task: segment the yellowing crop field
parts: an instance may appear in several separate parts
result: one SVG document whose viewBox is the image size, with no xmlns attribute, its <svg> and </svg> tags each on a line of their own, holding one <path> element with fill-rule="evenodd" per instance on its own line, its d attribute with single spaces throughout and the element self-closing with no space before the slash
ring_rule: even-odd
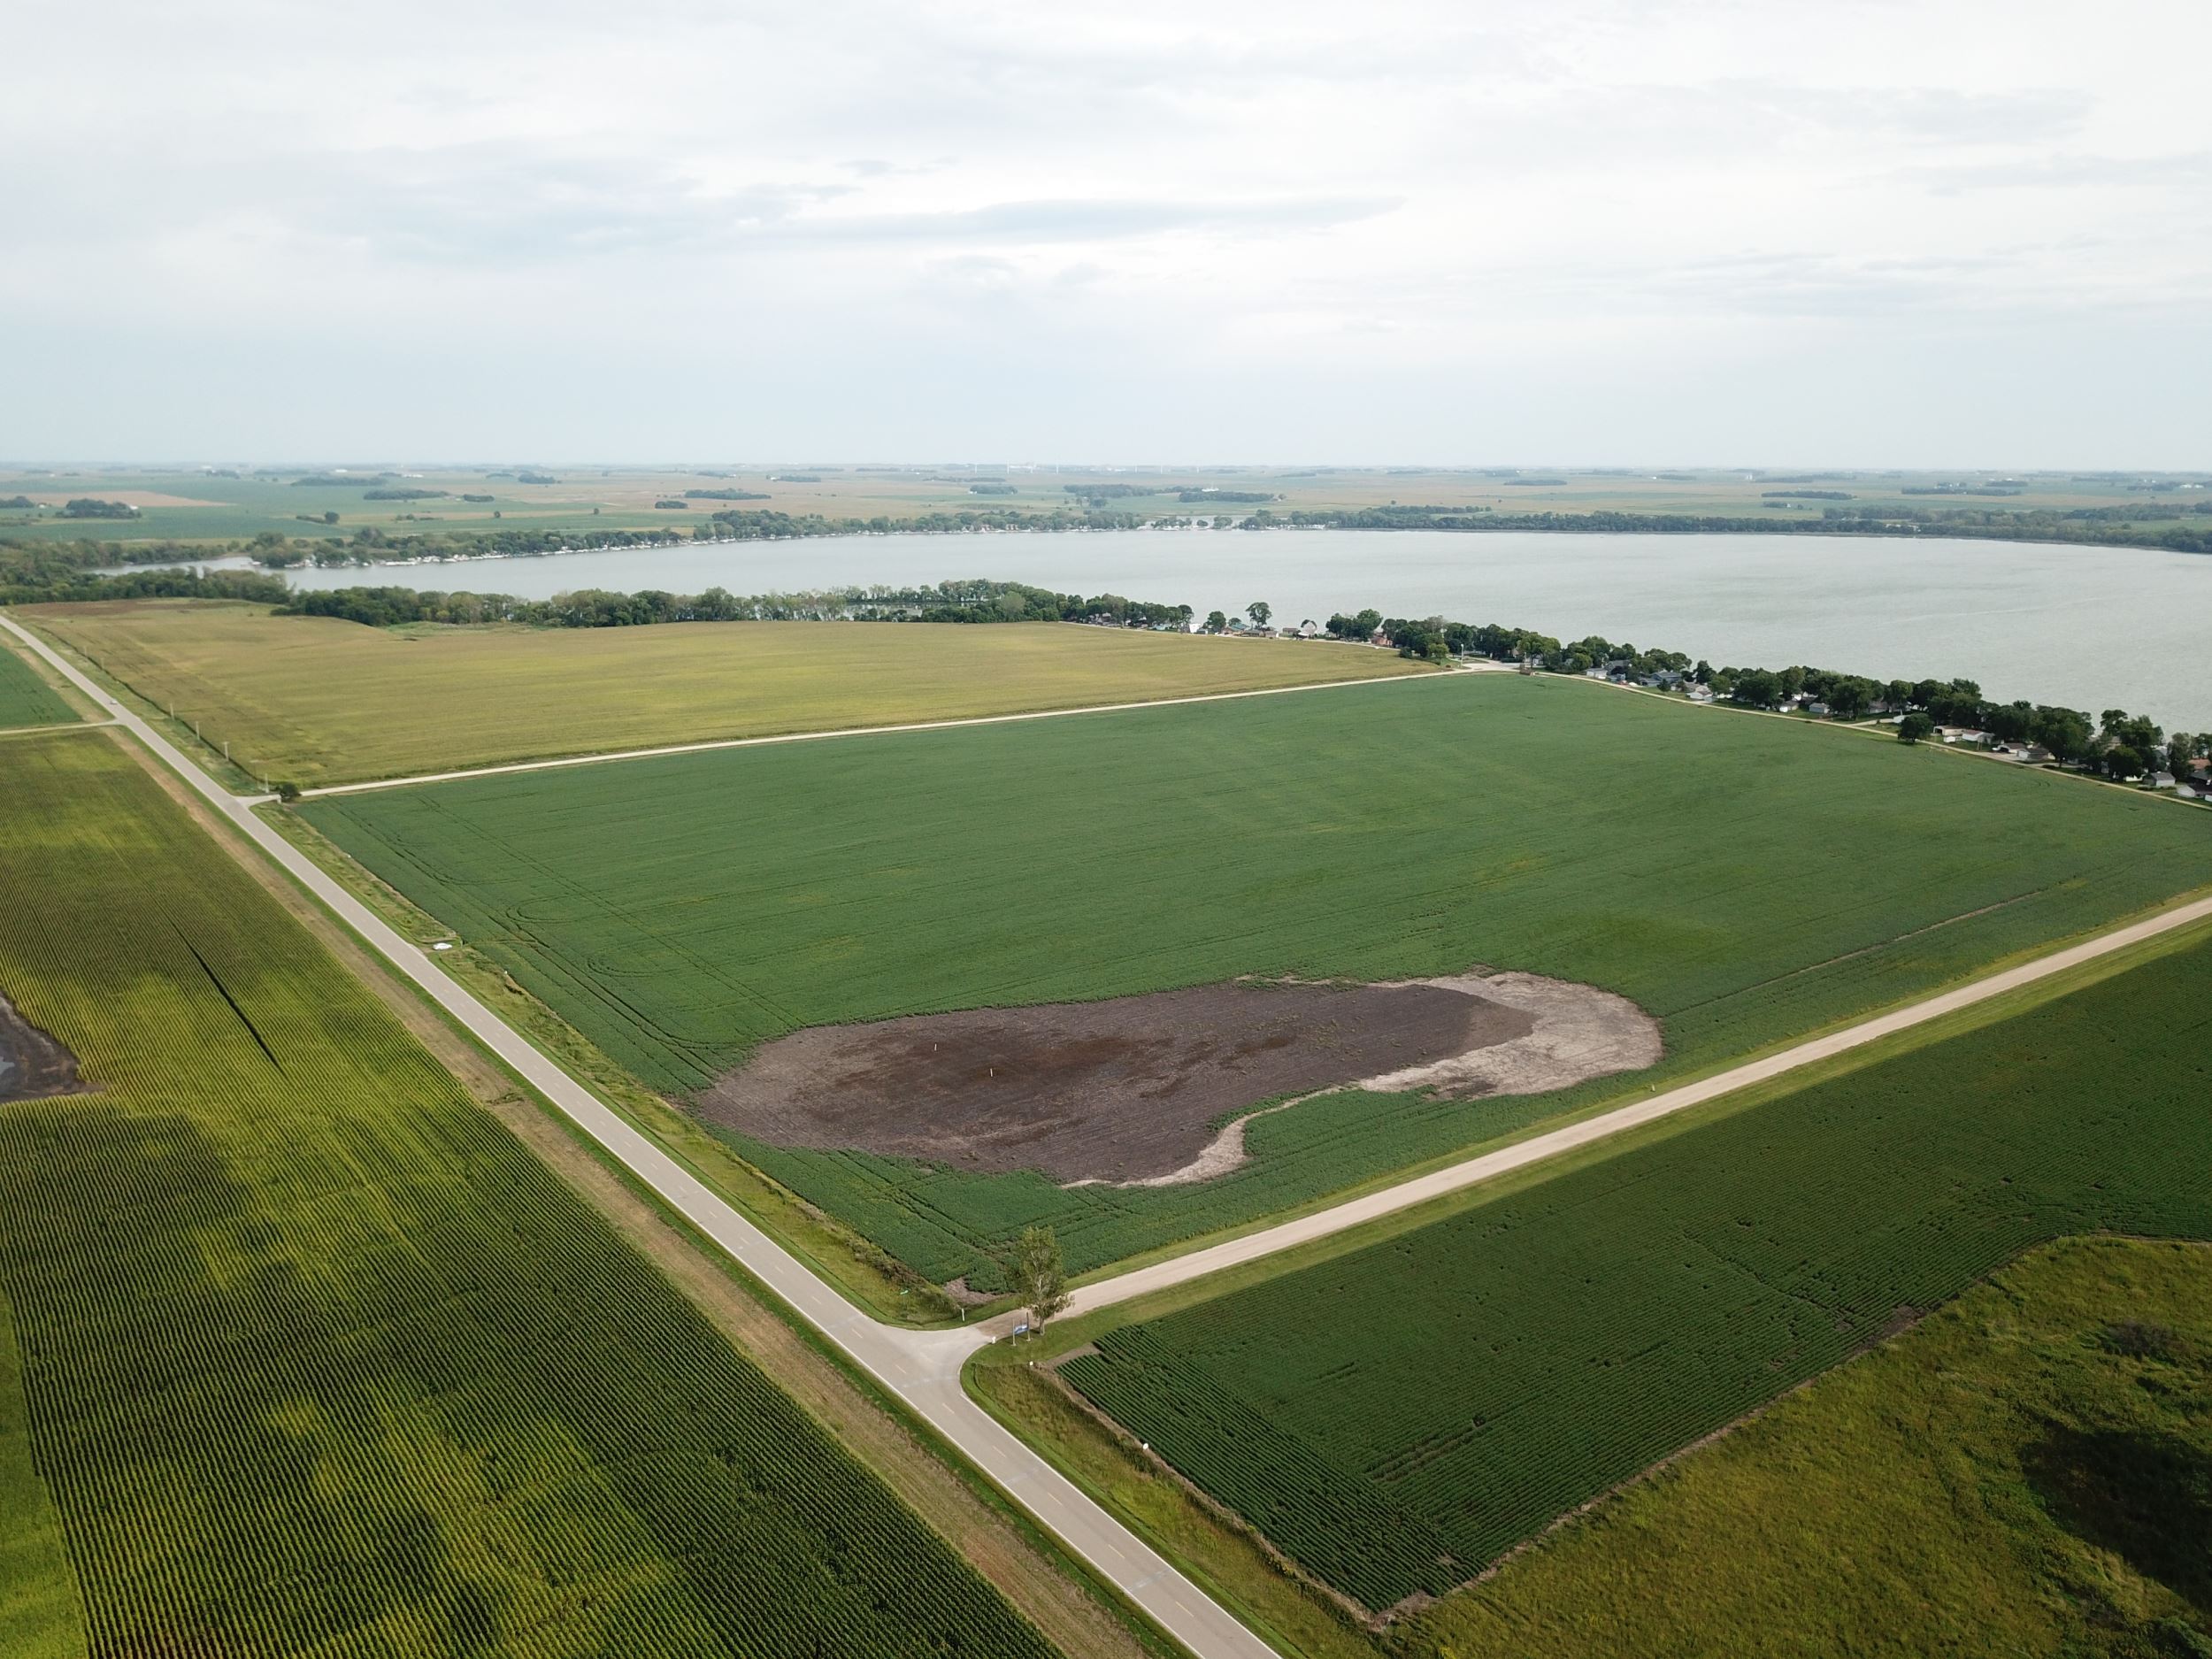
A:
<svg viewBox="0 0 2212 1659">
<path fill-rule="evenodd" d="M 157 707 L 188 715 L 251 772 L 313 786 L 646 746 L 964 718 L 1432 672 L 1383 650 L 1325 641 L 1241 641 L 1058 624 L 963 626 L 795 622 L 674 624 L 637 628 L 540 629 L 515 626 L 382 630 L 334 618 L 276 616 L 263 605 L 150 601 L 26 608 L 23 619 L 87 656 Z"/>
</svg>

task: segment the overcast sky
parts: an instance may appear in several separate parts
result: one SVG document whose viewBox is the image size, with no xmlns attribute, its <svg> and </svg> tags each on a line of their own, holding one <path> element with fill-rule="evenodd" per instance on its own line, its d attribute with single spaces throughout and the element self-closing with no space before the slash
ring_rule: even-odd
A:
<svg viewBox="0 0 2212 1659">
<path fill-rule="evenodd" d="M 16 0 L 0 125 L 0 456 L 29 459 L 1031 460 L 2212 467 L 2212 7 L 2199 0 L 1869 4 L 1223 4 L 1211 0 L 1067 6 L 819 0 L 784 7 L 658 0 L 314 6 L 250 0 Z"/>
</svg>

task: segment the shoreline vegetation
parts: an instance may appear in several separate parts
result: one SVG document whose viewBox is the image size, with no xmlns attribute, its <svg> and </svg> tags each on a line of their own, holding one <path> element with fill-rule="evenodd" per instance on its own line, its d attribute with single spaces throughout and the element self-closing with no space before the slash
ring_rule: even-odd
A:
<svg viewBox="0 0 2212 1659">
<path fill-rule="evenodd" d="M 1595 679 L 1663 695 L 1836 724 L 1893 723 L 1901 742 L 1932 741 L 1997 753 L 2024 764 L 2073 766 L 2113 782 L 2182 788 L 2212 806 L 2212 780 L 2198 764 L 2212 754 L 2212 733 L 2166 732 L 2149 718 L 2111 707 L 2098 713 L 2024 700 L 1993 701 L 1970 678 L 1881 679 L 1807 665 L 1718 667 L 1685 653 L 1587 635 L 1568 642 L 1526 628 L 1428 618 L 1386 618 L 1372 608 L 1329 617 L 1325 631 L 1283 634 L 1368 645 L 1442 667 L 1476 658 L 1531 672 Z M 73 588 L 38 596 L 56 600 L 177 597 L 264 602 L 279 616 L 328 618 L 375 628 L 518 626 L 557 630 L 703 623 L 798 621 L 979 625 L 1058 622 L 1158 632 L 1274 637 L 1264 606 L 1254 606 L 1252 626 L 1216 611 L 1194 628 L 1194 607 L 1110 595 L 1085 596 L 980 577 L 906 588 L 884 585 L 740 595 L 716 586 L 699 595 L 581 589 L 543 599 L 387 586 L 298 591 L 255 573 L 157 570 L 100 579 L 114 590 L 88 595 Z"/>
<path fill-rule="evenodd" d="M 501 528 L 396 533 L 371 525 L 347 537 L 294 537 L 272 529 L 246 541 L 38 541 L 0 537 L 0 604 L 41 598 L 108 596 L 108 584 L 134 582 L 139 575 L 99 576 L 96 568 L 243 557 L 265 570 L 455 562 L 711 543 L 901 534 L 938 535 L 1098 533 L 1153 529 L 1409 531 L 1432 533 L 1934 537 L 2109 547 L 2212 556 L 2212 502 L 2022 508 L 1821 504 L 1818 515 L 1765 517 L 1609 510 L 1503 511 L 1486 505 L 1401 505 L 1279 510 L 1264 504 L 1243 511 L 1244 494 L 1202 497 L 1240 505 L 1237 514 L 1154 513 L 1069 504 L 1045 514 L 1010 507 L 864 517 L 748 508 L 718 511 L 684 532 L 673 528 Z M 142 588 L 112 596 L 152 596 Z M 210 572 L 211 577 L 243 577 L 250 572 Z"/>
</svg>

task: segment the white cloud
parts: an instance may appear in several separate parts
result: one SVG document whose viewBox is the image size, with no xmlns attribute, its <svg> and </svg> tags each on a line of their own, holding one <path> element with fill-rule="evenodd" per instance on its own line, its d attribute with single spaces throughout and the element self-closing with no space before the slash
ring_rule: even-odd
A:
<svg viewBox="0 0 2212 1659">
<path fill-rule="evenodd" d="M 16 394 L 0 403 L 0 454 L 537 453 L 550 456 L 1038 453 L 1114 457 L 1689 460 L 2201 465 L 2204 432 L 2189 391 L 2212 365 L 2212 168 L 2197 71 L 2212 29 L 2204 9 L 2126 0 L 2097 10 L 1975 0 L 1780 7 L 1722 0 L 1502 4 L 1133 4 L 1090 9 L 851 0 L 733 10 L 703 0 L 453 5 L 402 0 L 370 13 L 245 1 L 35 0 L 12 19 L 10 96 L 0 104 L 0 349 Z"/>
</svg>

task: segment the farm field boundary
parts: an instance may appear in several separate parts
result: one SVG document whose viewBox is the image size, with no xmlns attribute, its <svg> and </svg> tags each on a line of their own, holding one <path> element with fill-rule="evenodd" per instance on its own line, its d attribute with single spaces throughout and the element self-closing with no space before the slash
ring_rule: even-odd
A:
<svg viewBox="0 0 2212 1659">
<path fill-rule="evenodd" d="M 861 738 L 1018 723 L 1086 715 L 1101 715 L 1370 685 L 1409 677 L 1401 673 L 1134 702 L 1076 706 L 953 719 L 883 726 L 833 728 L 608 752 L 472 768 L 460 771 L 320 787 L 302 791 L 303 798 L 343 795 L 520 772 L 529 772 L 609 763 L 844 738 Z"/>
<path fill-rule="evenodd" d="M 155 710 L 187 715 L 249 775 L 308 787 L 708 742 L 1052 710 L 1354 680 L 1421 677 L 1437 671 L 1383 650 L 1333 641 L 1236 641 L 1067 624 L 941 625 L 811 622 L 702 622 L 633 628 L 374 627 L 339 618 L 280 615 L 243 602 L 146 600 L 20 607 L 19 618 Z"/>
<path fill-rule="evenodd" d="M 903 1333 L 866 1317 L 634 1127 L 504 1025 L 472 995 L 438 971 L 427 953 L 410 943 L 257 818 L 244 802 L 226 794 L 143 721 L 6 616 L 0 626 L 23 639 L 129 731 L 269 857 L 474 1036 L 486 1049 L 567 1116 L 700 1235 L 712 1240 L 755 1281 L 787 1304 L 963 1455 L 988 1479 L 1158 1626 L 1203 1659 L 1274 1659 L 1270 1648 L 1163 1556 L 1136 1537 L 964 1394 L 959 1368 L 979 1338 L 972 1332 Z"/>
</svg>

